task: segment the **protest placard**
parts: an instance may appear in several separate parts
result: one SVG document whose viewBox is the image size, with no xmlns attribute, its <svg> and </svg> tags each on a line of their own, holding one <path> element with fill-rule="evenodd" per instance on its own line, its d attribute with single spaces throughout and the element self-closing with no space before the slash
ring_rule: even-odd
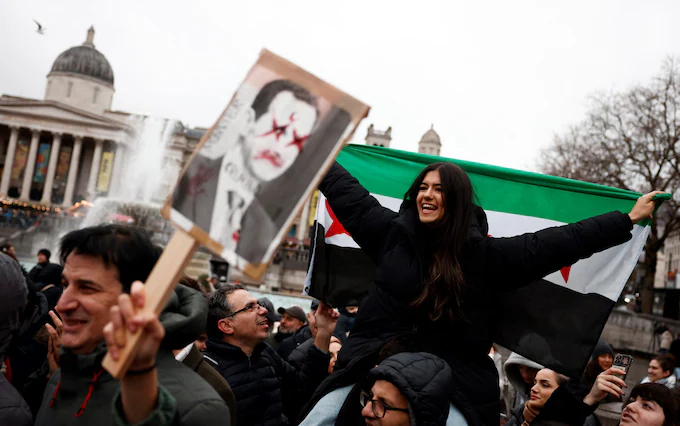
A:
<svg viewBox="0 0 680 426">
<path fill-rule="evenodd" d="M 222 257 L 231 265 L 256 279 L 260 278 L 303 204 L 307 200 L 342 147 L 351 137 L 358 124 L 368 113 L 368 106 L 273 53 L 264 50 L 232 98 L 230 103 L 210 130 L 204 135 L 182 173 L 175 188 L 162 210 L 162 215 L 178 227 L 146 283 L 147 302 L 144 310 L 159 314 L 167 302 L 184 268 L 200 244 Z M 119 377 L 128 369 L 142 334 L 129 334 L 120 337 L 128 342 L 117 363 L 107 355 L 102 365 L 114 376 Z"/>
</svg>

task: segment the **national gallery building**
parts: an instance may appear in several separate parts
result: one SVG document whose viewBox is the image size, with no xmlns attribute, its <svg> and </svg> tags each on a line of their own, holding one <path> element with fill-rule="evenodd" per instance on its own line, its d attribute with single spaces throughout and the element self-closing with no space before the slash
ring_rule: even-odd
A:
<svg viewBox="0 0 680 426">
<path fill-rule="evenodd" d="M 126 160 L 135 147 L 135 124 L 145 117 L 110 109 L 115 91 L 113 70 L 107 59 L 94 45 L 94 28 L 89 28 L 84 44 L 67 49 L 57 57 L 47 75 L 47 84 L 44 99 L 30 99 L 6 95 L 0 96 L 0 196 L 47 207 L 71 207 L 76 201 L 89 200 L 114 192 Z M 167 120 L 175 126 L 163 159 L 163 168 L 166 174 L 162 180 L 167 183 L 153 197 L 155 201 L 162 201 L 167 195 L 186 161 L 206 129 L 190 129 L 177 122 Z"/>
</svg>

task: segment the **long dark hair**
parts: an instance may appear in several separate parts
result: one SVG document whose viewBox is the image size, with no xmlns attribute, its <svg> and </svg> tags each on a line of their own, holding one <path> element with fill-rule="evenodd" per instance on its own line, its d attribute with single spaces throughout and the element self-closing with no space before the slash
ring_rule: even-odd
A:
<svg viewBox="0 0 680 426">
<path fill-rule="evenodd" d="M 436 224 L 436 236 L 434 240 L 434 250 L 427 262 L 428 270 L 423 280 L 423 287 L 421 293 L 410 305 L 415 308 L 428 308 L 431 321 L 436 321 L 444 317 L 450 320 L 462 319 L 461 300 L 465 284 L 464 274 L 460 262 L 463 243 L 469 231 L 470 221 L 474 206 L 473 204 L 474 192 L 469 177 L 461 168 L 451 163 L 438 162 L 429 165 L 423 169 L 405 195 L 404 204 L 409 208 L 417 208 L 416 201 L 421 184 L 428 173 L 435 170 L 439 172 L 442 190 L 442 200 L 444 207 L 444 215 L 441 221 Z"/>
<path fill-rule="evenodd" d="M 604 371 L 599 364 L 598 357 L 593 357 L 587 365 L 583 375 L 581 379 L 581 383 L 589 388 L 591 388 L 595 382 L 598 375 Z"/>
</svg>

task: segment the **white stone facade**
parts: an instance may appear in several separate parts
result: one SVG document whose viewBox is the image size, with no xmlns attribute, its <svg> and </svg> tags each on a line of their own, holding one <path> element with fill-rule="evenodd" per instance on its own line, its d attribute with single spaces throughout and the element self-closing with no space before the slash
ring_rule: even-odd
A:
<svg viewBox="0 0 680 426">
<path fill-rule="evenodd" d="M 125 162 L 125 153 L 130 150 L 130 141 L 134 140 L 135 128 L 129 124 L 131 113 L 111 111 L 114 89 L 113 71 L 105 56 L 94 48 L 94 28 L 89 28 L 84 44 L 67 49 L 56 59 L 48 76 L 44 100 L 31 99 L 7 95 L 0 96 L 0 196 L 52 207 L 69 207 L 81 199 L 91 200 L 114 191 Z M 166 168 L 162 186 L 156 199 L 161 200 L 171 191 L 183 167 L 206 129 L 185 129 L 180 122 L 163 159 Z"/>
<path fill-rule="evenodd" d="M 372 123 L 367 130 L 367 134 L 365 140 L 366 145 L 371 146 L 385 147 L 389 148 L 391 140 L 391 132 L 392 128 L 390 127 L 385 131 L 379 131 L 375 129 Z"/>
<path fill-rule="evenodd" d="M 441 141 L 439 135 L 435 132 L 433 126 L 422 137 L 418 144 L 418 152 L 424 154 L 436 156 L 440 156 L 441 146 Z"/>
<path fill-rule="evenodd" d="M 680 289 L 680 280 L 677 275 L 680 268 L 680 233 L 676 232 L 668 236 L 664 244 L 664 248 L 657 253 L 656 274 L 655 273 L 654 288 L 667 288 Z"/>
<path fill-rule="evenodd" d="M 62 73 L 52 73 L 48 76 L 45 96 L 45 100 L 53 100 L 83 110 L 98 114 L 102 114 L 111 108 L 114 92 L 114 87 L 100 82 L 95 79 L 84 76 L 69 75 Z"/>
</svg>

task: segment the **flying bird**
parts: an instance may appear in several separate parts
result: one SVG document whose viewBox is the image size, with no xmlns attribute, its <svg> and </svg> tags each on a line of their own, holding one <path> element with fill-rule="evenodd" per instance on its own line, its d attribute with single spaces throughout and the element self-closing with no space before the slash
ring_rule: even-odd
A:
<svg viewBox="0 0 680 426">
<path fill-rule="evenodd" d="M 34 21 L 37 26 L 37 31 L 35 31 L 39 34 L 44 35 L 44 30 L 42 25 L 34 19 L 33 21 Z"/>
</svg>

